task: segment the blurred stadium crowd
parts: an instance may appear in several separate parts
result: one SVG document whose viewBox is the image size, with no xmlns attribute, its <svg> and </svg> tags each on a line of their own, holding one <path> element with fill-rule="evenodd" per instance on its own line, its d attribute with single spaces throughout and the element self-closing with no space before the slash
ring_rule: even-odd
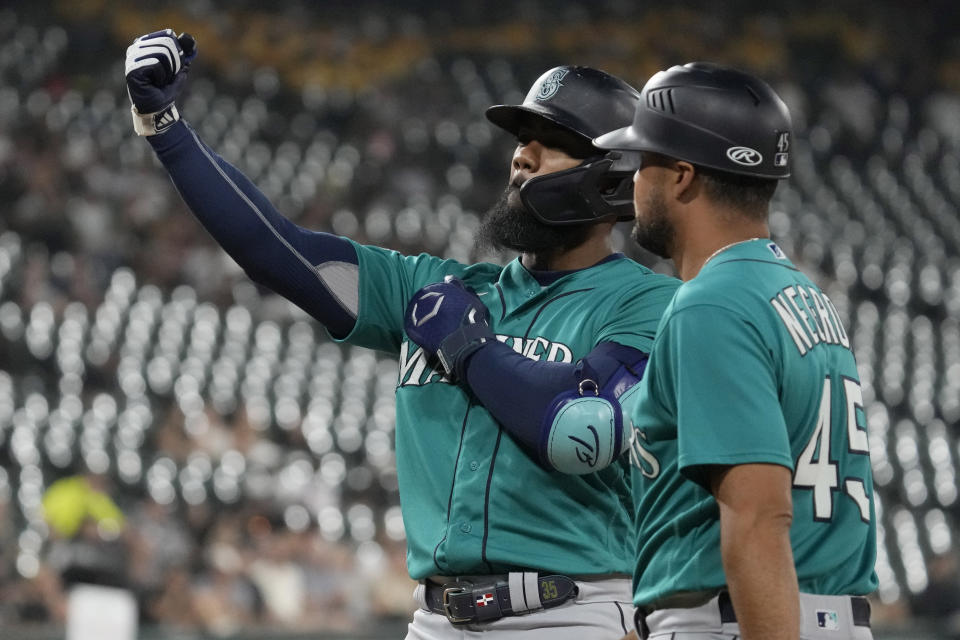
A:
<svg viewBox="0 0 960 640">
<path fill-rule="evenodd" d="M 797 131 L 794 177 L 778 190 L 770 224 L 775 239 L 819 280 L 844 317 L 859 361 L 878 497 L 880 590 L 874 598 L 877 629 L 937 619 L 942 633 L 960 634 L 958 461 L 960 449 L 960 31 L 950 3 L 807 3 L 802 12 L 775 12 L 763 3 L 708 3 L 665 10 L 614 0 L 595 3 L 528 1 L 493 10 L 482 3 L 288 2 L 269 12 L 256 2 L 156 3 L 147 9 L 109 0 L 37 1 L 0 10 L 0 629 L 64 622 L 66 587 L 78 581 L 120 585 L 137 593 L 143 624 L 224 635 L 246 628 L 357 630 L 372 619 L 407 620 L 411 607 L 393 457 L 395 359 L 335 344 L 305 314 L 246 279 L 190 216 L 145 143 L 132 134 L 122 70 L 124 48 L 136 35 L 169 26 L 195 34 L 201 49 L 180 110 L 211 146 L 245 172 L 297 224 L 408 252 L 424 251 L 461 260 L 510 256 L 474 256 L 473 234 L 479 215 L 503 188 L 512 141 L 487 124 L 482 112 L 490 104 L 521 101 L 529 83 L 551 65 L 575 62 L 609 70 L 639 87 L 651 73 L 670 64 L 705 58 L 751 69 L 769 79 L 789 102 Z M 671 268 L 630 246 L 623 228 L 617 237 L 623 251 L 661 271 Z"/>
</svg>

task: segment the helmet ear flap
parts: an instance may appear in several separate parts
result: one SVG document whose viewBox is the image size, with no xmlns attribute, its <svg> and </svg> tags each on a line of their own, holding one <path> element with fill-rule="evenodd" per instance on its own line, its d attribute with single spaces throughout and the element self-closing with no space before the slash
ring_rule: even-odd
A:
<svg viewBox="0 0 960 640">
<path fill-rule="evenodd" d="M 545 224 L 553 226 L 594 223 L 607 219 L 622 221 L 633 219 L 633 170 L 611 170 L 614 160 L 606 156 L 586 161 L 576 167 L 532 178 L 526 181 L 520 189 L 520 199 L 529 212 Z"/>
</svg>

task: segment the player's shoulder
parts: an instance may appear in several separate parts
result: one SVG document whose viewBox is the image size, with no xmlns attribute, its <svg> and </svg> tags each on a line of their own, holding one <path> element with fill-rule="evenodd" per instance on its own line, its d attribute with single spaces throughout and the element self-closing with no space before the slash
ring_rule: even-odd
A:
<svg viewBox="0 0 960 640">
<path fill-rule="evenodd" d="M 505 267 L 487 262 L 481 262 L 469 264 L 450 258 L 443 258 L 424 252 L 417 254 L 405 254 L 393 249 L 374 245 L 362 244 L 348 238 L 344 238 L 355 247 L 361 267 L 375 263 L 384 263 L 398 269 L 402 269 L 414 274 L 431 274 L 435 282 L 445 275 L 453 275 L 467 282 L 496 280 Z"/>
<path fill-rule="evenodd" d="M 708 332 L 723 318 L 740 321 L 759 327 L 769 326 L 777 313 L 769 302 L 789 287 L 813 286 L 807 276 L 788 260 L 775 244 L 752 243 L 707 264 L 696 277 L 684 283 L 678 290 L 667 313 L 672 324 L 682 315 L 684 324 L 693 324 Z"/>
<path fill-rule="evenodd" d="M 678 289 L 673 300 L 672 311 L 677 312 L 697 306 L 707 306 L 739 313 L 750 313 L 750 308 L 763 303 L 763 287 L 759 286 L 762 274 L 758 273 L 757 265 L 721 265 L 683 283 Z"/>
<path fill-rule="evenodd" d="M 444 266 L 450 274 L 456 275 L 468 286 L 475 288 L 482 284 L 487 284 L 497 282 L 500 278 L 505 268 L 503 265 L 487 262 L 482 262 L 467 264 L 448 259 L 444 261 Z"/>
<path fill-rule="evenodd" d="M 658 273 L 646 266 L 630 258 L 623 256 L 618 259 L 605 263 L 611 272 L 609 276 L 602 279 L 608 286 L 618 288 L 628 287 L 641 290 L 650 291 L 657 290 L 672 295 L 682 283 L 679 279 L 665 274 Z"/>
</svg>

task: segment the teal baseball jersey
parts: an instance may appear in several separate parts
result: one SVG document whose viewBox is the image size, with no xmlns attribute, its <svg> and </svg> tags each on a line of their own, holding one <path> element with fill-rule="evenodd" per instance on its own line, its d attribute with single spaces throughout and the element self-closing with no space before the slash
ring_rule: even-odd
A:
<svg viewBox="0 0 960 640">
<path fill-rule="evenodd" d="M 627 455 L 599 472 L 578 476 L 549 472 L 530 459 L 466 389 L 451 383 L 404 333 L 404 309 L 416 290 L 452 274 L 476 291 L 489 310 L 491 327 L 497 338 L 532 360 L 573 363 L 602 342 L 616 342 L 649 353 L 659 318 L 680 282 L 621 257 L 565 275 L 544 288 L 516 259 L 505 267 L 486 263 L 467 265 L 426 255 L 406 256 L 376 247 L 355 245 L 359 259 L 360 303 L 356 326 L 345 341 L 398 355 L 399 377 L 396 399 L 396 451 L 400 498 L 407 539 L 409 573 L 414 580 L 433 575 L 489 574 L 525 568 L 573 574 L 631 573 L 632 569 L 632 514 Z"/>
<path fill-rule="evenodd" d="M 708 261 L 697 276 L 681 286 L 662 319 L 645 374 L 627 410 L 635 435 L 631 452 L 637 531 L 634 603 L 649 606 L 672 593 L 717 590 L 726 584 L 721 561 L 719 507 L 706 485 L 704 466 L 770 463 L 785 466 L 793 471 L 791 541 L 801 592 L 828 595 L 863 595 L 876 589 L 876 540 L 871 467 L 859 379 L 849 338 L 832 302 L 770 240 L 758 239 L 735 245 Z"/>
</svg>

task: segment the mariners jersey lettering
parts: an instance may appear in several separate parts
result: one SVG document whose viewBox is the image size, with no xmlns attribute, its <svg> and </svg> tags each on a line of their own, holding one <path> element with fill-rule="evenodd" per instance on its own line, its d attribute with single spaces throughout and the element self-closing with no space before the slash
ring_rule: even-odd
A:
<svg viewBox="0 0 960 640">
<path fill-rule="evenodd" d="M 448 378 L 428 361 L 427 355 L 417 344 L 410 342 L 404 342 L 401 347 L 399 358 L 400 372 L 398 386 L 419 385 L 442 381 L 450 382 Z M 552 343 L 543 337 L 529 338 L 518 336 L 496 335 L 497 340 L 510 346 L 518 353 L 533 360 L 568 363 L 573 362 L 572 351 L 569 347 L 561 343 Z"/>
<path fill-rule="evenodd" d="M 646 605 L 676 592 L 714 590 L 726 585 L 720 554 L 719 508 L 707 487 L 706 466 L 771 462 L 793 471 L 793 520 L 791 538 L 801 591 L 826 595 L 865 594 L 877 588 L 874 568 L 876 547 L 871 468 L 859 380 L 849 338 L 833 303 L 768 240 L 735 245 L 707 263 L 696 278 L 682 285 L 663 316 L 645 374 L 631 406 L 626 407 L 634 433 L 631 452 L 637 527 L 637 565 L 634 572 L 635 604 Z"/>
<path fill-rule="evenodd" d="M 409 573 L 416 580 L 430 575 L 483 574 L 530 568 L 573 574 L 629 573 L 632 569 L 632 512 L 627 457 L 599 472 L 578 476 L 546 471 L 526 455 L 483 406 L 447 378 L 403 332 L 403 312 L 411 296 L 421 287 L 453 274 L 474 290 L 489 309 L 491 326 L 498 339 L 531 360 L 574 363 L 602 342 L 612 341 L 649 353 L 660 316 L 679 283 L 622 257 L 565 275 L 544 288 L 516 260 L 504 267 L 492 264 L 467 265 L 426 255 L 407 256 L 375 247 L 356 245 L 359 262 L 360 307 L 355 328 L 346 339 L 352 343 L 396 354 L 399 359 L 396 419 L 396 452 L 400 497 L 407 539 Z"/>
</svg>

